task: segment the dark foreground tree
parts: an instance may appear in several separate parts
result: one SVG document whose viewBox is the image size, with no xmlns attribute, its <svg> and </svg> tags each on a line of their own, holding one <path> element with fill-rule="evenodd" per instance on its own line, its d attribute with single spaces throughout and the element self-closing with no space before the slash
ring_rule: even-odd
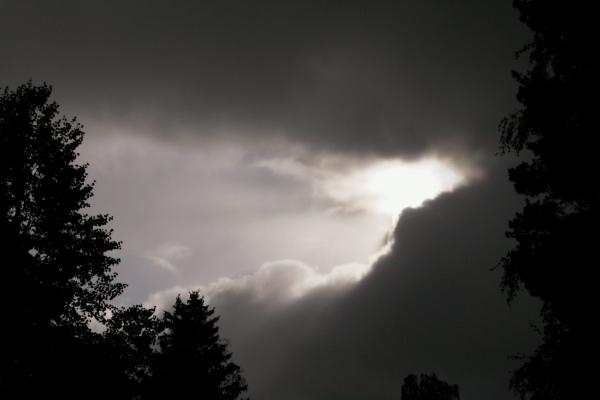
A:
<svg viewBox="0 0 600 400">
<path fill-rule="evenodd" d="M 117 399 L 136 399 L 140 397 L 144 386 L 148 381 L 152 373 L 151 364 L 155 351 L 157 336 L 160 331 L 161 322 L 159 318 L 154 315 L 154 309 L 145 308 L 139 305 L 115 309 L 110 319 L 106 323 L 106 329 L 98 339 L 96 351 L 102 353 L 97 356 L 103 366 L 104 370 L 102 374 L 107 382 L 110 382 L 110 388 L 107 392 L 108 398 Z"/>
<path fill-rule="evenodd" d="M 0 397 L 10 391 L 12 398 L 30 398 L 37 392 L 44 392 L 44 398 L 90 398 L 97 366 L 87 353 L 97 337 L 88 327 L 91 319 L 103 320 L 106 311 L 111 308 L 110 301 L 122 292 L 124 285 L 114 282 L 115 274 L 111 269 L 119 261 L 110 254 L 121 246 L 111 238 L 111 230 L 107 228 L 110 216 L 88 214 L 85 210 L 92 195 L 92 184 L 86 182 L 86 165 L 77 163 L 77 147 L 82 143 L 83 131 L 76 121 L 60 117 L 57 104 L 48 100 L 52 90 L 48 85 L 35 86 L 30 82 L 12 91 L 7 88 L 0 94 L 0 245 L 2 264 L 0 299 L 3 309 L 0 333 Z"/>
<path fill-rule="evenodd" d="M 452 385 L 438 379 L 436 374 L 426 375 L 428 374 L 421 374 L 419 378 L 413 374 L 406 376 L 401 390 L 402 400 L 459 400 L 459 390 L 457 385 Z"/>
<path fill-rule="evenodd" d="M 111 269 L 120 261 L 111 254 L 121 246 L 111 238 L 112 231 L 106 227 L 111 218 L 107 215 L 92 215 L 85 212 L 94 186 L 86 181 L 86 165 L 77 163 L 77 149 L 83 138 L 82 127 L 76 121 L 60 117 L 57 104 L 50 101 L 51 88 L 47 85 L 36 86 L 29 82 L 12 91 L 7 88 L 0 93 L 0 251 L 2 270 L 0 302 L 3 308 L 0 330 L 0 398 L 108 399 L 171 398 L 179 394 L 214 400 L 238 399 L 247 388 L 239 368 L 230 361 L 231 355 L 219 337 L 213 310 L 207 307 L 197 293 L 192 293 L 186 304 L 178 297 L 173 313 L 165 313 L 162 320 L 154 315 L 154 310 L 140 306 L 116 307 L 110 302 L 123 291 L 125 285 L 114 281 L 116 275 Z M 102 333 L 94 332 L 89 326 L 95 320 L 105 327 Z"/>
<path fill-rule="evenodd" d="M 508 236 L 518 243 L 499 263 L 504 272 L 502 284 L 511 299 L 521 288 L 542 301 L 543 342 L 514 374 L 511 385 L 523 397 L 534 399 L 596 399 L 595 368 L 590 367 L 598 358 L 598 331 L 596 327 L 598 282 L 596 277 L 598 268 L 597 257 L 600 189 L 597 172 L 600 119 L 598 113 L 598 96 L 600 92 L 600 65 L 597 53 L 600 46 L 599 3 L 590 1 L 518 0 L 513 3 L 520 13 L 521 19 L 534 33 L 533 41 L 522 51 L 530 56 L 530 69 L 524 74 L 514 73 L 519 84 L 518 99 L 522 106 L 521 110 L 505 120 L 501 126 L 504 151 L 527 151 L 529 160 L 510 170 L 509 176 L 517 192 L 527 197 L 526 207 L 510 222 Z"/>
<path fill-rule="evenodd" d="M 247 387 L 239 367 L 231 361 L 231 354 L 226 343 L 220 338 L 217 324 L 218 318 L 214 314 L 214 310 L 207 306 L 198 292 L 191 292 L 185 302 L 178 295 L 172 312 L 165 312 L 162 321 L 164 332 L 158 339 L 159 349 L 152 364 L 152 375 L 144 398 L 151 399 L 178 398 L 190 398 L 220 400 L 232 400 L 241 399 Z"/>
</svg>

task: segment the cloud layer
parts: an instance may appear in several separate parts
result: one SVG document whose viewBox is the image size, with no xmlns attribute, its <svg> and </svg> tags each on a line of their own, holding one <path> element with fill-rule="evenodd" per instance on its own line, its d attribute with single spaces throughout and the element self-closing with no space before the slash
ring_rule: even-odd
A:
<svg viewBox="0 0 600 400">
<path fill-rule="evenodd" d="M 399 399 L 401 380 L 407 373 L 436 371 L 442 378 L 460 384 L 464 399 L 507 399 L 508 355 L 529 349 L 534 340 L 527 330 L 533 306 L 526 303 L 509 311 L 498 288 L 498 273 L 489 271 L 509 245 L 501 233 L 519 204 L 506 180 L 505 165 L 493 158 L 497 145 L 499 120 L 513 109 L 512 54 L 528 40 L 509 1 L 334 0 L 112 1 L 98 2 L 0 1 L 0 85 L 16 85 L 30 78 L 55 85 L 55 97 L 67 115 L 77 115 L 88 132 L 81 156 L 97 181 L 93 209 L 115 215 L 115 238 L 124 241 L 120 277 L 131 284 L 122 302 L 166 305 L 179 292 L 201 287 L 222 316 L 222 328 L 247 376 L 253 400 Z M 404 211 L 392 234 L 385 236 L 390 220 L 364 204 L 360 185 L 346 183 L 350 169 L 362 171 L 368 163 L 413 162 L 434 156 L 452 162 L 469 184 L 426 203 L 422 208 Z M 373 261 L 368 258 L 382 243 L 393 243 L 387 254 Z M 343 160 L 333 167 L 322 160 Z M 336 207 L 356 212 L 331 212 Z M 476 166 L 481 179 L 472 179 Z"/>
<path fill-rule="evenodd" d="M 31 78 L 55 84 L 57 97 L 67 110 L 87 122 L 116 123 L 163 139 L 207 142 L 216 139 L 252 142 L 282 140 L 314 150 L 414 157 L 436 148 L 445 152 L 474 151 L 496 144 L 496 122 L 512 107 L 511 59 L 514 51 L 522 45 L 524 34 L 508 1 L 374 1 L 358 0 L 306 2 L 288 1 L 143 1 L 106 1 L 90 4 L 72 0 L 61 2 L 60 7 L 44 1 L 1 2 L 0 8 L 0 47 L 5 50 L 0 73 L 9 85 Z"/>
<path fill-rule="evenodd" d="M 246 370 L 253 398 L 322 399 L 398 399 L 402 377 L 410 373 L 436 371 L 444 378 L 459 384 L 463 399 L 511 399 L 507 388 L 510 369 L 517 365 L 508 356 L 525 351 L 535 343 L 535 338 L 528 328 L 528 323 L 535 320 L 535 304 L 521 300 L 509 308 L 498 287 L 499 273 L 490 271 L 509 244 L 501 238 L 507 219 L 518 204 L 502 176 L 496 174 L 485 181 L 435 199 L 422 208 L 404 211 L 396 227 L 390 252 L 375 260 L 369 273 L 363 276 L 340 270 L 343 286 L 335 278 L 338 272 L 322 275 L 297 262 L 283 262 L 265 265 L 255 274 L 236 280 L 218 281 L 204 289 L 222 317 L 222 328 L 225 336 L 229 338 L 236 358 Z M 165 302 L 165 292 L 160 299 Z"/>
</svg>

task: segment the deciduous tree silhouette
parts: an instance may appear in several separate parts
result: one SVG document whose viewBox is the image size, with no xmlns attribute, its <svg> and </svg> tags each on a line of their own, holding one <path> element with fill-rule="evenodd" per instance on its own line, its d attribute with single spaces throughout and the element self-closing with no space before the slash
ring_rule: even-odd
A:
<svg viewBox="0 0 600 400">
<path fill-rule="evenodd" d="M 459 390 L 457 385 L 451 385 L 437 378 L 436 374 L 426 375 L 428 374 L 422 374 L 418 377 L 412 373 L 405 378 L 401 391 L 402 395 L 401 400 L 459 400 Z"/>
<path fill-rule="evenodd" d="M 161 322 L 159 318 L 154 315 L 154 309 L 145 308 L 139 305 L 129 307 L 117 308 L 106 322 L 106 329 L 99 338 L 96 348 L 103 353 L 97 358 L 103 365 L 104 372 L 102 374 L 107 382 L 110 382 L 110 389 L 107 397 L 122 399 L 136 399 L 141 397 L 143 388 L 152 374 L 151 363 L 154 356 L 157 336 L 160 332 Z"/>
<path fill-rule="evenodd" d="M 144 399 L 175 398 L 181 396 L 193 398 L 217 400 L 240 400 L 247 387 L 239 367 L 231 361 L 231 354 L 226 343 L 220 338 L 217 324 L 218 318 L 214 314 L 214 310 L 205 304 L 198 292 L 191 292 L 185 302 L 178 295 L 172 312 L 165 312 L 162 319 L 162 327 L 164 331 L 158 338 L 159 349 L 152 364 L 152 375 Z"/>
<path fill-rule="evenodd" d="M 543 343 L 513 376 L 511 386 L 524 397 L 535 399 L 587 399 L 597 396 L 593 372 L 587 365 L 598 358 L 598 330 L 594 327 L 597 313 L 597 258 L 600 188 L 596 180 L 599 125 L 597 97 L 600 92 L 600 65 L 597 50 L 600 45 L 600 32 L 598 18 L 600 7 L 597 2 L 545 0 L 517 0 L 513 3 L 520 13 L 521 19 L 534 33 L 533 41 L 522 50 L 529 55 L 531 66 L 526 73 L 513 73 L 519 84 L 518 98 L 523 108 L 503 121 L 501 142 L 505 151 L 528 151 L 529 160 L 510 170 L 509 176 L 517 192 L 527 197 L 526 205 L 510 223 L 509 237 L 518 243 L 499 263 L 504 272 L 502 286 L 511 298 L 522 288 L 542 301 Z"/>
<path fill-rule="evenodd" d="M 83 138 L 82 127 L 76 121 L 60 117 L 57 103 L 49 101 L 52 89 L 47 85 L 36 86 L 29 82 L 14 90 L 4 89 L 0 96 L 0 240 L 3 274 L 0 301 L 4 309 L 0 334 L 0 398 L 122 399 L 167 398 L 182 394 L 215 400 L 237 400 L 247 388 L 239 367 L 230 361 L 231 355 L 218 335 L 217 318 L 195 291 L 185 304 L 178 296 L 173 313 L 165 312 L 162 320 L 154 315 L 154 310 L 140 306 L 116 307 L 110 302 L 123 291 L 125 285 L 114 281 L 116 275 L 111 269 L 120 261 L 110 253 L 120 248 L 120 244 L 111 239 L 108 214 L 92 215 L 85 212 L 94 186 L 86 181 L 86 165 L 77 163 L 77 149 Z M 105 327 L 102 333 L 92 331 L 89 324 L 95 320 Z"/>
<path fill-rule="evenodd" d="M 88 327 L 90 319 L 103 320 L 107 310 L 111 308 L 110 301 L 122 292 L 124 285 L 114 281 L 115 275 L 111 268 L 119 261 L 110 254 L 121 246 L 111 238 L 111 230 L 106 227 L 111 217 L 102 214 L 92 215 L 85 212 L 94 186 L 86 181 L 86 165 L 77 163 L 77 149 L 83 138 L 82 127 L 76 121 L 60 117 L 57 103 L 49 101 L 52 89 L 47 85 L 35 86 L 30 82 L 11 91 L 7 87 L 0 95 L 0 240 L 2 263 L 2 287 L 0 291 L 0 303 L 3 307 L 1 335 L 0 380 L 0 394 L 10 391 L 12 398 L 29 398 L 40 392 L 47 398 L 89 398 L 96 366 L 87 352 L 97 337 Z"/>
</svg>

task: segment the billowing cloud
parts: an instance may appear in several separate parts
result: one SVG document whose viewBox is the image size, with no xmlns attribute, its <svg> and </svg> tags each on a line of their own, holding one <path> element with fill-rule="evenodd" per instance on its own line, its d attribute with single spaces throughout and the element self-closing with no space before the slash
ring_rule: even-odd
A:
<svg viewBox="0 0 600 400">
<path fill-rule="evenodd" d="M 0 85 L 16 85 L 30 78 L 51 83 L 64 113 L 78 116 L 88 131 L 81 158 L 90 162 L 90 176 L 97 180 L 93 210 L 114 214 L 115 238 L 124 242 L 119 277 L 131 284 L 121 302 L 168 305 L 177 294 L 200 288 L 222 316 L 222 329 L 248 378 L 253 399 L 319 400 L 398 399 L 402 377 L 409 373 L 434 371 L 460 385 L 464 399 L 507 399 L 508 355 L 528 350 L 533 340 L 527 331 L 531 305 L 509 311 L 498 288 L 498 273 L 489 271 L 509 245 L 502 233 L 518 204 L 506 180 L 505 167 L 495 160 L 498 121 L 513 109 L 512 55 L 527 39 L 508 1 L 345 0 L 341 1 L 145 1 L 0 1 Z M 404 211 L 393 233 L 386 236 L 393 210 Z M 403 176 L 404 167 L 424 164 L 423 175 Z M 373 261 L 368 257 L 386 242 L 390 251 Z M 435 187 L 422 187 L 425 181 L 436 181 Z"/>
<path fill-rule="evenodd" d="M 342 280 L 355 283 L 340 291 L 333 274 L 320 274 L 299 262 L 283 262 L 265 265 L 255 274 L 236 280 L 224 280 L 204 289 L 221 317 L 223 334 L 229 339 L 236 358 L 246 370 L 253 398 L 320 399 L 397 399 L 403 377 L 409 373 L 436 371 L 443 377 L 460 385 L 463 399 L 509 399 L 510 395 L 507 388 L 509 370 L 517 365 L 508 356 L 527 350 L 536 340 L 528 329 L 528 322 L 535 319 L 534 305 L 521 301 L 509 308 L 498 286 L 498 271 L 490 271 L 509 244 L 501 238 L 507 219 L 518 203 L 500 174 L 496 173 L 487 180 L 442 196 L 417 209 L 405 211 L 397 224 L 389 252 L 377 259 L 368 273 L 359 280 Z"/>
<path fill-rule="evenodd" d="M 355 263 L 336 266 L 327 272 L 323 272 L 296 260 L 281 260 L 265 263 L 252 273 L 238 278 L 223 277 L 207 285 L 193 285 L 186 287 L 177 286 L 152 294 L 145 303 L 150 306 L 156 306 L 160 309 L 168 309 L 173 304 L 174 298 L 178 293 L 183 295 L 192 290 L 198 290 L 208 301 L 212 299 L 233 294 L 242 294 L 250 297 L 253 301 L 277 307 L 310 295 L 312 291 L 323 290 L 337 291 L 345 289 L 359 282 L 370 270 L 371 265 Z"/>
</svg>

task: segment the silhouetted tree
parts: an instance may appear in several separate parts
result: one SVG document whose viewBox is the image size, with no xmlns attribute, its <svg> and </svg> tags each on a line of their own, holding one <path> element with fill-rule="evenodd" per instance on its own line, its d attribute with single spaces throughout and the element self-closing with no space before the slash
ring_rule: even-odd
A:
<svg viewBox="0 0 600 400">
<path fill-rule="evenodd" d="M 219 336 L 217 323 L 218 319 L 214 314 L 214 310 L 205 304 L 198 292 L 191 292 L 185 302 L 178 295 L 172 312 L 165 312 L 162 321 L 163 332 L 158 339 L 159 349 L 152 364 L 152 375 L 144 398 L 151 399 L 180 397 L 217 400 L 231 400 L 240 399 L 247 387 L 239 367 L 231 361 L 231 353 L 227 350 L 227 345 Z"/>
<path fill-rule="evenodd" d="M 34 392 L 44 392 L 43 398 L 93 398 L 92 386 L 98 366 L 88 352 L 99 337 L 88 328 L 91 319 L 104 320 L 106 311 L 111 308 L 110 301 L 122 292 L 124 285 L 114 282 L 115 274 L 111 269 L 119 261 L 110 254 L 121 246 L 111 238 L 111 230 L 106 227 L 111 218 L 107 214 L 91 215 L 85 212 L 94 186 L 86 181 L 86 165 L 77 163 L 77 149 L 84 135 L 81 126 L 76 121 L 60 117 L 57 103 L 49 101 L 52 88 L 45 84 L 37 87 L 30 82 L 11 90 L 5 88 L 0 95 L 0 240 L 2 263 L 2 286 L 0 290 L 0 303 L 3 307 L 1 335 L 0 378 L 0 394 L 10 391 L 13 398 L 34 398 Z"/>
<path fill-rule="evenodd" d="M 504 272 L 502 284 L 510 299 L 522 288 L 542 301 L 543 343 L 514 375 L 510 385 L 523 396 L 535 399 L 579 399 L 595 397 L 595 377 L 588 364 L 597 360 L 598 334 L 594 327 L 597 313 L 597 255 L 600 189 L 596 175 L 599 130 L 598 97 L 600 90 L 600 65 L 597 53 L 600 46 L 599 2 L 544 0 L 515 0 L 514 5 L 519 10 L 521 19 L 534 33 L 533 41 L 521 51 L 529 55 L 530 69 L 524 73 L 513 73 L 519 84 L 518 99 L 523 107 L 501 123 L 502 144 L 505 151 L 528 151 L 528 160 L 508 172 L 517 192 L 527 197 L 526 205 L 510 223 L 509 237 L 515 239 L 518 244 L 499 262 Z"/>
<path fill-rule="evenodd" d="M 173 312 L 165 312 L 162 320 L 154 315 L 154 310 L 140 306 L 116 307 L 110 302 L 123 291 L 125 285 L 114 281 L 116 275 L 111 269 L 120 261 L 110 254 L 121 245 L 111 239 L 112 231 L 106 227 L 111 218 L 107 214 L 91 215 L 85 212 L 93 190 L 93 184 L 86 182 L 86 164 L 77 164 L 77 149 L 83 138 L 82 126 L 75 121 L 60 117 L 57 103 L 49 101 L 52 88 L 45 84 L 38 87 L 29 82 L 12 91 L 5 87 L 0 96 L 0 239 L 3 273 L 0 301 L 4 308 L 0 340 L 0 398 L 123 399 L 170 397 L 181 394 L 216 400 L 236 400 L 246 391 L 246 385 L 238 366 L 231 362 L 227 346 L 219 337 L 214 310 L 205 305 L 197 292 L 193 292 L 185 303 L 178 296 Z M 89 326 L 94 320 L 104 327 L 101 333 L 93 331 Z"/>
<path fill-rule="evenodd" d="M 402 400 L 459 400 L 459 390 L 457 385 L 451 385 L 437 378 L 436 374 L 426 375 L 428 374 L 421 374 L 419 378 L 413 374 L 406 376 L 401 390 Z"/>
<path fill-rule="evenodd" d="M 103 353 L 98 358 L 103 365 L 105 381 L 110 383 L 107 395 L 111 398 L 128 399 L 139 398 L 142 394 L 142 388 L 148 381 L 151 375 L 151 363 L 154 355 L 157 337 L 160 332 L 161 322 L 159 318 L 154 315 L 154 309 L 145 308 L 139 305 L 114 309 L 112 315 L 106 322 L 106 329 L 99 338 L 96 348 Z"/>
</svg>

